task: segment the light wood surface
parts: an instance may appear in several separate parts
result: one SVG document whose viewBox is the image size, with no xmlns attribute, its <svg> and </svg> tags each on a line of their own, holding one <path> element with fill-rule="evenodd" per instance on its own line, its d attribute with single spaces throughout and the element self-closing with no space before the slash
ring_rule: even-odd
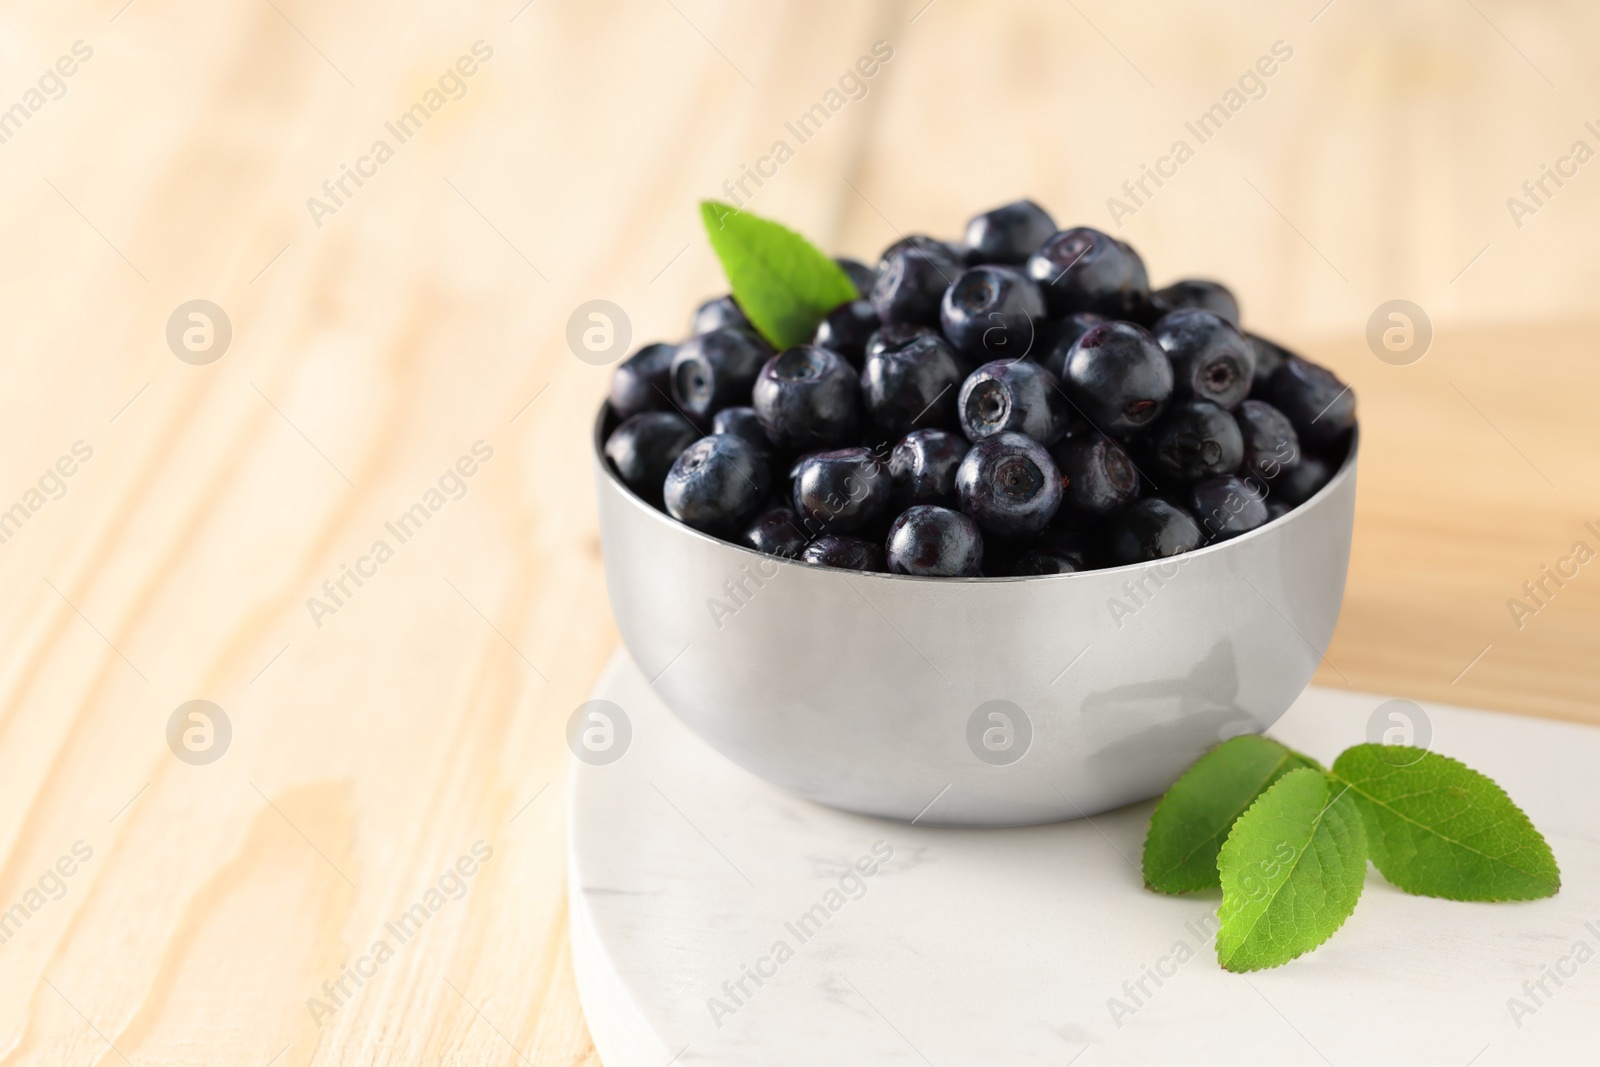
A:
<svg viewBox="0 0 1600 1067">
<path fill-rule="evenodd" d="M 1066 220 L 1111 227 L 1106 202 L 1281 39 L 1295 56 L 1123 226 L 1159 279 L 1210 273 L 1236 285 L 1250 323 L 1335 365 L 1360 391 L 1365 439 L 1350 595 L 1321 683 L 1599 722 L 1600 562 L 1588 566 L 1518 631 L 1504 602 L 1600 520 L 1595 422 L 1600 163 L 1589 163 L 1516 228 L 1505 199 L 1591 133 L 1597 11 L 1584 4 L 1235 5 L 891 3 L 734 5 L 688 0 L 470 3 L 138 0 L 12 5 L 0 22 L 0 110 L 23 105 L 0 148 L 0 304 L 7 330 L 0 394 L 0 506 L 29 512 L 0 546 L 0 910 L 23 906 L 0 950 L 0 1064 L 594 1063 L 568 973 L 562 863 L 563 727 L 617 640 L 605 601 L 589 480 L 587 428 L 609 371 L 574 359 L 564 334 L 581 302 L 608 298 L 627 310 L 635 342 L 678 334 L 693 303 L 720 288 L 693 206 L 740 176 L 881 39 L 894 57 L 762 186 L 749 204 L 836 249 L 869 257 L 903 230 L 953 234 L 973 208 L 1031 193 Z M 480 842 L 494 854 L 328 1016 L 307 1008 Z M 1439 331 L 1429 355 L 1407 368 L 1380 363 L 1360 340 L 1373 307 L 1398 296 L 1426 306 Z M 203 767 L 178 761 L 165 738 L 175 708 L 194 698 L 216 702 L 233 725 L 228 751 Z M 219 361 L 181 363 L 163 336 L 175 307 L 198 298 L 225 308 L 234 338 Z M 403 545 L 388 529 L 480 441 L 493 452 Z M 481 41 L 491 51 L 404 143 L 387 129 Z M 307 607 L 349 565 L 369 572 L 327 615 Z M 368 170 L 326 213 L 306 206 L 348 167 Z M 394 151 L 380 166 L 363 162 L 381 137 Z M 394 558 L 363 563 L 380 538 Z"/>
</svg>

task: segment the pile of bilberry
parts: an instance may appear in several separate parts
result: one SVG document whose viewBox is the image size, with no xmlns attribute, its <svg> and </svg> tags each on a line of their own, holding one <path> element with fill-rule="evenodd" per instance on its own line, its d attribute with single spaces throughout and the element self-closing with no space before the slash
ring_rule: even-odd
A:
<svg viewBox="0 0 1600 1067">
<path fill-rule="evenodd" d="M 776 351 L 730 295 L 710 300 L 695 312 L 688 341 L 646 346 L 617 367 L 611 385 L 605 454 L 619 477 L 638 495 L 694 528 L 761 551 L 821 565 L 926 576 L 1009 576 L 1063 573 L 1172 556 L 1254 530 L 1312 497 L 1341 465 L 1356 421 L 1355 395 L 1329 371 L 1239 327 L 1239 305 L 1230 290 L 1211 280 L 1184 280 L 1152 292 L 1141 257 L 1128 244 L 1088 227 L 1060 230 L 1042 207 L 1024 200 L 975 216 L 960 244 L 911 235 L 888 247 L 875 270 L 852 260 L 835 260 L 861 295 L 822 314 L 811 341 Z"/>
</svg>

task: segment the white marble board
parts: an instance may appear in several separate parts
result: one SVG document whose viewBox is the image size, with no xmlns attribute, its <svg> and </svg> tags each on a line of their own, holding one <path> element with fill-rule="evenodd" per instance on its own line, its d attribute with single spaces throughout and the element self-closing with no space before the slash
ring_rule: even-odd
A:
<svg viewBox="0 0 1600 1067">
<path fill-rule="evenodd" d="M 1169 898 L 1144 891 L 1137 866 L 1151 803 L 1064 824 L 997 831 L 935 829 L 849 815 L 797 799 L 741 771 L 679 725 L 620 650 L 594 693 L 626 710 L 633 734 L 624 755 L 606 766 L 574 762 L 569 798 L 569 873 L 574 957 L 585 1014 L 606 1067 L 821 1065 L 1133 1065 L 1195 1063 L 1474 1065 L 1600 1063 L 1600 957 L 1600 932 L 1600 729 L 1428 704 L 1434 747 L 1496 778 L 1546 832 L 1563 870 L 1563 890 L 1552 900 L 1518 904 L 1467 904 L 1411 897 L 1389 887 L 1373 869 L 1354 916 L 1325 947 L 1282 968 L 1243 976 L 1220 971 L 1208 942 L 1217 895 Z M 1364 738 L 1380 696 L 1312 689 L 1271 733 L 1325 761 Z M 844 876 L 858 861 L 871 877 Z"/>
</svg>

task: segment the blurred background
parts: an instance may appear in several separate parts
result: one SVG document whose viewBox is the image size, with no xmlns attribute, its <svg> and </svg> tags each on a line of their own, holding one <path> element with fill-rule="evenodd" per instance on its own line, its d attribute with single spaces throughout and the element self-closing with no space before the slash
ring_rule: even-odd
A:
<svg viewBox="0 0 1600 1067">
<path fill-rule="evenodd" d="M 1357 535 L 1344 614 L 1319 685 L 1600 722 L 1600 562 L 1545 578 L 1581 542 L 1600 551 L 1600 440 L 1596 426 L 1600 203 L 1600 9 L 1573 0 L 1241 3 L 717 3 L 695 0 L 312 3 L 301 0 L 18 2 L 0 14 L 0 376 L 0 783 L 0 909 L 81 838 L 96 856 L 0 950 L 0 1044 L 16 1062 L 141 1058 L 141 1062 L 578 1061 L 590 1056 L 567 971 L 561 854 L 562 728 L 615 644 L 595 536 L 589 429 L 610 370 L 574 356 L 568 322 L 591 299 L 621 307 L 631 345 L 682 336 L 693 304 L 725 288 L 699 226 L 697 200 L 737 197 L 833 251 L 868 259 L 904 232 L 956 237 L 972 213 L 1021 196 L 1138 246 L 1157 285 L 1192 275 L 1222 279 L 1240 296 L 1246 325 L 1334 367 L 1359 393 L 1363 431 Z M 465 896 L 328 1017 L 307 1008 L 359 947 L 480 839 L 496 850 Z M 338 581 L 479 442 L 493 456 L 364 582 Z M 168 742 L 174 708 L 200 698 L 225 711 L 229 734 L 199 765 Z M 1397 355 L 1367 341 L 1375 311 L 1397 299 L 1420 307 L 1429 340 Z M 181 357 L 182 307 L 200 299 L 217 332 Z"/>
</svg>

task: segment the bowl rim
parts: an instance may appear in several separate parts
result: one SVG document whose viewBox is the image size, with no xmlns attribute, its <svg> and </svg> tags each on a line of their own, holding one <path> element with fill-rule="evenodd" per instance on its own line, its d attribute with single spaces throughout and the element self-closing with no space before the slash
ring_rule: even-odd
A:
<svg viewBox="0 0 1600 1067">
<path fill-rule="evenodd" d="M 652 521 L 667 524 L 676 531 L 704 541 L 716 547 L 736 552 L 783 567 L 794 567 L 809 573 L 832 573 L 844 578 L 850 577 L 921 583 L 974 584 L 1031 583 L 1080 579 L 1090 575 L 1105 576 L 1135 572 L 1207 555 L 1225 552 L 1292 521 L 1353 477 L 1360 445 L 1360 422 L 1354 425 L 1344 461 L 1327 483 L 1310 498 L 1287 513 L 1239 536 L 1170 557 L 1136 563 L 1059 574 L 965 577 L 916 575 L 838 568 L 770 554 L 711 535 L 679 521 L 639 496 L 613 470 L 604 453 L 604 429 L 611 408 L 607 398 L 599 406 L 591 434 L 592 458 L 598 470 L 624 497 L 633 508 L 646 512 Z"/>
</svg>

